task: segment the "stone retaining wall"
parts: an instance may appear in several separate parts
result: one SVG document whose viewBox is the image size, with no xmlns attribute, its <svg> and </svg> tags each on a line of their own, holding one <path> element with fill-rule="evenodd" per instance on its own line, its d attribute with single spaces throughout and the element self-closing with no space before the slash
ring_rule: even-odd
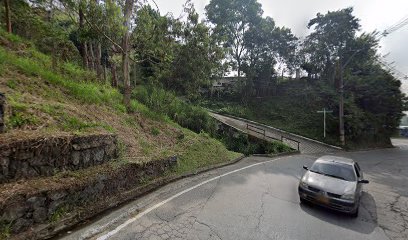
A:
<svg viewBox="0 0 408 240">
<path fill-rule="evenodd" d="M 13 141 L 9 143 L 0 143 L 0 184 L 15 181 L 21 179 L 27 179 L 44 176 L 51 176 L 58 172 L 66 170 L 77 170 L 101 164 L 112 159 L 117 158 L 118 154 L 117 145 L 117 139 L 115 135 L 89 135 L 87 136 L 69 136 L 47 137 L 18 141 Z"/>
<path fill-rule="evenodd" d="M 9 232 L 13 235 L 19 232 L 19 235 L 12 237 L 16 239 L 42 239 L 46 236 L 31 235 L 29 229 L 35 227 L 44 226 L 46 229 L 42 232 L 49 233 L 59 229 L 48 229 L 50 224 L 57 222 L 80 208 L 89 209 L 94 212 L 99 212 L 109 207 L 109 199 L 106 204 L 99 204 L 107 199 L 113 198 L 129 190 L 136 188 L 145 184 L 151 179 L 157 178 L 163 175 L 169 169 L 177 164 L 177 157 L 170 158 L 141 164 L 133 163 L 125 164 L 121 166 L 89 176 L 85 179 L 80 179 L 71 177 L 67 177 L 63 179 L 56 180 L 52 177 L 46 180 L 42 179 L 38 179 L 32 180 L 24 184 L 24 192 L 12 192 L 16 188 L 15 184 L 6 184 L 0 187 L 0 191 L 11 192 L 8 196 L 0 197 L 0 229 L 7 227 Z M 102 209 L 95 209 L 86 206 L 95 206 L 100 205 Z M 39 188 L 42 185 L 46 186 Z"/>
</svg>

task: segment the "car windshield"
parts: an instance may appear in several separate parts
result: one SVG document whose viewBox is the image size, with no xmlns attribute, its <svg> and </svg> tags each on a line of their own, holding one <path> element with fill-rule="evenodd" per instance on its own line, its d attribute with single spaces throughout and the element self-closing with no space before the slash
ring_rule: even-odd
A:
<svg viewBox="0 0 408 240">
<path fill-rule="evenodd" d="M 315 162 L 310 169 L 310 171 L 328 176 L 348 181 L 355 181 L 356 177 L 352 166 L 351 165 L 336 163 L 316 162 Z"/>
</svg>

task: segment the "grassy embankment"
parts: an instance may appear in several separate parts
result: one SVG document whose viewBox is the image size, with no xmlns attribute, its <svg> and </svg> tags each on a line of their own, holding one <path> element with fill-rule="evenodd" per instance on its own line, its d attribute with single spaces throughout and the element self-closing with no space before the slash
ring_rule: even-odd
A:
<svg viewBox="0 0 408 240">
<path fill-rule="evenodd" d="M 47 137 L 65 135 L 82 135 L 108 133 L 113 133 L 118 136 L 120 151 L 120 158 L 101 165 L 75 171 L 55 172 L 54 176 L 24 180 L 1 185 L 0 194 L 4 200 L 16 196 L 25 196 L 29 193 L 45 192 L 57 189 L 68 189 L 77 186 L 85 186 L 98 180 L 100 176 L 116 176 L 128 169 L 135 169 L 136 164 L 178 155 L 177 166 L 164 174 L 163 179 L 169 179 L 210 166 L 228 162 L 243 155 L 227 149 L 231 149 L 249 154 L 260 149 L 273 153 L 289 151 L 288 147 L 277 143 L 258 145 L 249 144 L 247 136 L 242 136 L 237 140 L 230 138 L 215 139 L 215 124 L 206 111 L 201 108 L 187 103 L 177 98 L 174 94 L 158 89 L 149 92 L 143 87 L 137 88 L 132 99 L 130 113 L 124 108 L 122 94 L 116 89 L 111 87 L 106 83 L 98 81 L 94 74 L 84 70 L 72 63 L 61 62 L 53 69 L 51 57 L 40 53 L 31 42 L 0 30 L 0 92 L 6 95 L 6 110 L 5 119 L 7 132 L 0 134 L 0 144 L 39 137 Z M 107 208 L 112 202 L 116 204 L 130 196 L 125 193 L 112 196 L 97 196 L 90 202 L 71 203 L 56 210 L 48 220 L 49 225 L 56 223 L 73 212 L 80 215 L 89 216 Z M 12 226 L 11 222 L 0 222 L 0 239 L 10 237 Z M 135 187 L 147 186 L 155 180 L 148 178 L 136 183 Z M 88 210 L 91 205 L 95 207 L 95 211 Z"/>
<path fill-rule="evenodd" d="M 132 113 L 127 113 L 125 107 L 122 103 L 122 96 L 118 90 L 111 87 L 105 83 L 98 82 L 93 73 L 86 71 L 71 63 L 60 63 L 57 69 L 52 69 L 51 58 L 37 51 L 30 42 L 0 30 L 0 91 L 6 95 L 7 102 L 6 123 L 8 131 L 0 136 L 0 141 L 9 141 L 13 139 L 23 139 L 30 136 L 43 135 L 109 133 L 114 133 L 118 135 L 122 151 L 120 164 L 125 164 L 129 162 L 143 162 L 175 155 L 179 156 L 179 165 L 175 172 L 182 173 L 210 165 L 228 161 L 242 155 L 227 150 L 223 144 L 204 133 L 196 133 L 179 125 L 162 114 L 151 110 L 136 100 L 132 100 Z"/>
<path fill-rule="evenodd" d="M 290 132 L 325 142 L 330 144 L 339 145 L 335 114 L 327 114 L 327 137 L 323 139 L 323 114 L 317 112 L 325 107 L 331 110 L 335 109 L 335 106 L 328 106 L 327 102 L 316 93 L 304 83 L 300 82 L 298 83 L 294 82 L 287 84 L 285 91 L 277 96 L 272 96 L 261 98 L 256 98 L 243 105 L 241 101 L 230 101 L 215 98 L 211 100 L 202 103 L 203 106 L 218 112 L 232 115 L 248 119 L 272 126 Z"/>
</svg>

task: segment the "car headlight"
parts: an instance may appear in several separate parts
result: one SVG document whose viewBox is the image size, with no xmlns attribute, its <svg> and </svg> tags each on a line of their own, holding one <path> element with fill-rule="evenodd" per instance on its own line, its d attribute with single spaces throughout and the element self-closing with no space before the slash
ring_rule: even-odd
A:
<svg viewBox="0 0 408 240">
<path fill-rule="evenodd" d="M 346 194 L 342 195 L 342 199 L 349 200 L 354 200 L 355 196 L 354 193 L 348 193 L 350 194 Z"/>
<path fill-rule="evenodd" d="M 307 189 L 308 188 L 308 184 L 302 181 L 300 181 L 299 185 L 303 188 Z"/>
</svg>

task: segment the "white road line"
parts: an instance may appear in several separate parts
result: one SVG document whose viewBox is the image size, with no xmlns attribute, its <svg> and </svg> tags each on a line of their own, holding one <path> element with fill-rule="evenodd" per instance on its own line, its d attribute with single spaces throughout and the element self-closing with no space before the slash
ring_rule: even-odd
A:
<svg viewBox="0 0 408 240">
<path fill-rule="evenodd" d="M 280 157 L 280 158 L 273 159 L 268 161 L 257 163 L 238 169 L 228 172 L 218 176 L 214 177 L 182 191 L 163 201 L 143 211 L 134 217 L 130 219 L 127 220 L 127 221 L 120 225 L 115 229 L 97 238 L 97 240 L 105 240 L 118 233 L 119 231 L 142 217 L 147 214 L 163 205 L 180 196 L 201 186 L 218 179 L 225 176 L 244 170 L 252 167 L 267 163 L 276 161 L 281 159 L 284 157 Z"/>
</svg>

